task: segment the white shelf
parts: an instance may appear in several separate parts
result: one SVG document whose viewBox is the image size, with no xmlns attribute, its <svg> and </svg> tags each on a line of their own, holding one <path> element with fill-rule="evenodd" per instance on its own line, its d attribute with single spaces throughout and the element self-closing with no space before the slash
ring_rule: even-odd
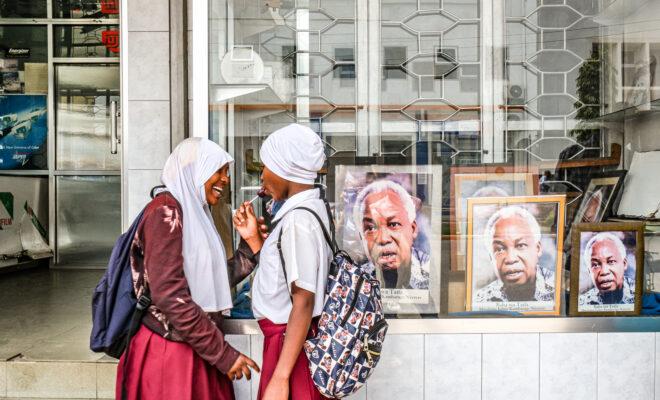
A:
<svg viewBox="0 0 660 400">
<path fill-rule="evenodd" d="M 247 96 L 254 97 L 252 100 L 258 101 L 259 104 L 279 104 L 284 102 L 285 100 L 276 94 L 272 87 L 264 82 L 259 84 L 221 84 L 211 85 L 210 100 L 211 104 L 216 104 L 230 100 Z"/>
</svg>

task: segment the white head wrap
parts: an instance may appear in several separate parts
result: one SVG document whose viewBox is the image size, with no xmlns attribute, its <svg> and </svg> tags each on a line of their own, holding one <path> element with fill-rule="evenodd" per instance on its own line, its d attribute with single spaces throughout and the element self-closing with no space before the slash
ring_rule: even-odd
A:
<svg viewBox="0 0 660 400">
<path fill-rule="evenodd" d="M 270 134 L 261 147 L 260 152 L 261 161 L 267 168 L 280 177 L 289 181 L 304 184 L 313 184 L 325 161 L 324 145 L 319 136 L 310 128 L 297 124 L 291 124 Z"/>
<path fill-rule="evenodd" d="M 225 250 L 219 235 L 213 223 L 205 193 L 204 184 L 216 172 L 225 165 L 233 162 L 233 158 L 217 144 L 207 139 L 193 138 L 185 140 L 178 145 L 167 160 L 161 178 L 162 182 L 181 205 L 183 217 L 183 254 L 185 275 L 194 301 L 206 312 L 222 311 L 233 307 L 229 284 Z"/>
</svg>

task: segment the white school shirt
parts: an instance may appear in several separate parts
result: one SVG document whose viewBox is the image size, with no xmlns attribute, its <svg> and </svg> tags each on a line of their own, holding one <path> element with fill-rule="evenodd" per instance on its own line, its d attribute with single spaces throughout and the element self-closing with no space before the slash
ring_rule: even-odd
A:
<svg viewBox="0 0 660 400">
<path fill-rule="evenodd" d="M 324 223 L 327 230 L 329 223 L 326 208 L 318 189 L 311 189 L 299 193 L 289 198 L 276 213 L 273 223 L 279 221 L 264 243 L 259 256 L 259 263 L 254 279 L 252 291 L 252 308 L 256 319 L 267 319 L 276 324 L 287 324 L 292 307 L 290 294 L 291 284 L 295 282 L 296 286 L 315 294 L 313 316 L 320 315 L 323 308 L 326 284 L 332 252 L 324 237 L 322 229 L 315 217 L 306 210 L 292 210 L 302 206 L 314 210 Z M 282 252 L 284 256 L 287 276 L 286 283 L 276 242 L 282 229 Z"/>
</svg>

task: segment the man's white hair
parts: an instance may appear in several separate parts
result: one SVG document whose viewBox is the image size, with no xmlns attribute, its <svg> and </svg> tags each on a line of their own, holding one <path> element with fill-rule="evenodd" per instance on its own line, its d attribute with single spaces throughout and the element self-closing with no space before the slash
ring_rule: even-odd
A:
<svg viewBox="0 0 660 400">
<path fill-rule="evenodd" d="M 488 185 L 490 186 L 485 186 L 475 191 L 471 197 L 507 197 L 510 195 L 503 189 L 493 185 Z"/>
<path fill-rule="evenodd" d="M 613 242 L 623 261 L 627 260 L 627 251 L 621 239 L 616 235 L 610 232 L 600 232 L 592 237 L 588 242 L 583 253 L 583 257 L 582 258 L 587 265 L 591 265 L 590 264 L 593 248 L 596 244 L 604 242 L 609 241 Z"/>
<path fill-rule="evenodd" d="M 540 243 L 541 237 L 541 230 L 537 220 L 527 209 L 516 205 L 510 205 L 502 208 L 490 217 L 484 230 L 484 236 L 485 244 L 492 259 L 493 257 L 493 253 L 492 244 L 496 225 L 501 218 L 510 218 L 516 216 L 522 218 L 530 228 L 536 243 Z"/>
<path fill-rule="evenodd" d="M 405 209 L 410 222 L 416 221 L 416 209 L 411 195 L 400 185 L 392 181 L 383 179 L 371 183 L 361 190 L 357 197 L 354 209 L 354 219 L 355 225 L 361 233 L 366 204 L 366 199 L 369 195 L 387 192 L 388 191 L 394 192 L 401 200 Z"/>
</svg>

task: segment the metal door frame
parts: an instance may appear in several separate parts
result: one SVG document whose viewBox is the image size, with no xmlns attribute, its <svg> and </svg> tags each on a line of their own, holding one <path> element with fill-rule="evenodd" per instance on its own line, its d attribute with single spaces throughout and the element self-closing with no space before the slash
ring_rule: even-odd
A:
<svg viewBox="0 0 660 400">
<path fill-rule="evenodd" d="M 57 113 L 55 93 L 57 76 L 55 71 L 57 66 L 64 65 L 77 65 L 102 66 L 110 64 L 120 65 L 120 59 L 94 58 L 54 58 L 52 63 L 49 64 L 49 68 L 52 67 L 52 75 L 53 79 L 49 81 L 49 98 L 52 98 L 52 108 L 53 112 L 49 116 L 49 126 L 52 122 L 52 140 L 49 139 L 48 145 L 49 149 L 49 167 L 50 171 L 49 188 L 49 206 L 53 209 L 49 214 L 51 218 L 49 224 L 52 238 L 50 238 L 54 255 L 51 262 L 51 267 L 62 268 L 67 268 L 67 265 L 58 265 L 59 256 L 58 252 L 57 221 L 57 178 L 61 176 L 122 176 L 123 168 L 123 140 L 119 140 L 118 153 L 120 163 L 118 170 L 84 170 L 80 171 L 72 170 L 58 169 L 56 162 L 57 152 L 56 148 L 57 134 L 56 112 Z M 121 66 L 118 71 L 120 75 L 120 80 L 118 88 L 120 100 L 119 103 L 121 106 L 122 93 Z M 75 268 L 84 269 L 90 268 L 93 269 L 99 267 L 95 265 L 89 266 L 76 265 Z M 120 201 L 120 219 L 123 212 L 123 207 Z M 120 184 L 120 199 L 122 198 L 121 193 L 121 181 Z M 121 139 L 121 132 L 119 136 Z"/>
</svg>

